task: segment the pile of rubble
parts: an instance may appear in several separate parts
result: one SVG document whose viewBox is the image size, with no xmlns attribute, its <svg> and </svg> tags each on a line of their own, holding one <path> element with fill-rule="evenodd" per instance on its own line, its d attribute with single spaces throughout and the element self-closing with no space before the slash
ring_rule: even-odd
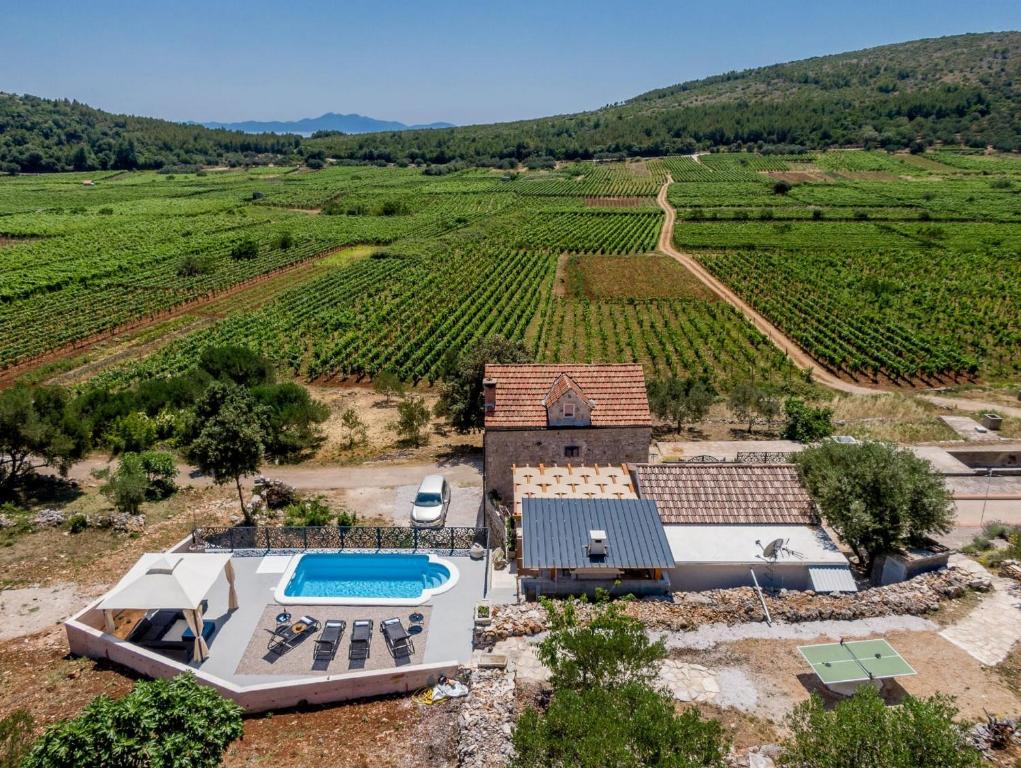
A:
<svg viewBox="0 0 1021 768">
<path fill-rule="evenodd" d="M 471 671 L 470 694 L 463 700 L 458 719 L 458 765 L 462 768 L 492 768 L 507 765 L 513 752 L 511 737 L 514 720 L 514 675 L 506 670 L 495 670 L 476 669 Z"/>
<path fill-rule="evenodd" d="M 145 518 L 143 514 L 133 515 L 127 513 L 119 512 L 101 514 L 91 517 L 89 522 L 93 527 L 114 529 L 112 530 L 125 533 L 140 533 L 144 530 L 145 524 Z"/>
<path fill-rule="evenodd" d="M 55 509 L 44 509 L 34 515 L 31 522 L 33 526 L 40 527 L 54 527 L 63 525 L 66 519 L 66 515 L 61 510 Z"/>
<path fill-rule="evenodd" d="M 254 517 L 269 510 L 277 510 L 287 506 L 296 501 L 297 495 L 295 488 L 285 482 L 267 477 L 259 474 L 255 479 L 253 485 L 253 493 L 247 505 L 249 514 Z"/>
<path fill-rule="evenodd" d="M 1000 574 L 1006 577 L 1021 581 L 1021 562 L 1014 560 L 1005 560 L 1000 565 Z"/>
<path fill-rule="evenodd" d="M 791 623 L 822 620 L 852 620 L 891 615 L 921 615 L 937 610 L 943 601 L 963 597 L 969 590 L 988 591 L 993 587 L 989 579 L 952 566 L 939 571 L 923 574 L 908 581 L 849 594 L 821 594 L 810 591 L 782 591 L 766 595 L 766 603 L 773 620 Z M 646 599 L 620 603 L 626 613 L 639 619 L 649 627 L 662 630 L 683 631 L 714 623 L 734 624 L 763 621 L 764 617 L 758 594 L 751 586 L 694 593 L 676 593 L 667 599 Z M 545 611 L 537 603 L 494 607 L 492 625 L 476 628 L 475 647 L 490 647 L 496 642 L 508 637 L 535 635 L 547 629 Z M 582 603 L 577 610 L 582 620 L 592 607 Z"/>
<path fill-rule="evenodd" d="M 994 752 L 1004 750 L 1013 745 L 1021 745 L 1021 720 L 1005 718 L 1000 718 L 987 714 L 986 721 L 975 724 L 966 734 L 967 741 L 982 753 L 991 762 L 994 758 Z"/>
<path fill-rule="evenodd" d="M 724 758 L 725 765 L 729 768 L 774 768 L 776 759 L 779 757 L 781 750 L 780 746 L 775 744 L 768 744 L 740 752 L 733 752 Z"/>
</svg>

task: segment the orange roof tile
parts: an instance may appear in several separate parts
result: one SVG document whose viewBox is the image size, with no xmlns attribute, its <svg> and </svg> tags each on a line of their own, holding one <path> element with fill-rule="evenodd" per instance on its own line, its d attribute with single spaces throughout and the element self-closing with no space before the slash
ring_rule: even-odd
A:
<svg viewBox="0 0 1021 768">
<path fill-rule="evenodd" d="M 558 389 L 570 387 L 572 382 L 592 404 L 592 427 L 652 426 L 642 368 L 636 364 L 528 364 L 514 365 L 492 364 L 486 366 L 485 377 L 495 380 L 495 409 L 485 414 L 486 429 L 546 428 L 547 422 L 546 402 L 555 383 Z M 561 374 L 567 374 L 560 383 Z"/>
<path fill-rule="evenodd" d="M 801 483 L 796 466 L 787 464 L 632 464 L 640 498 L 656 501 L 663 524 L 771 524 L 817 525 L 819 521 L 813 501 Z"/>
</svg>

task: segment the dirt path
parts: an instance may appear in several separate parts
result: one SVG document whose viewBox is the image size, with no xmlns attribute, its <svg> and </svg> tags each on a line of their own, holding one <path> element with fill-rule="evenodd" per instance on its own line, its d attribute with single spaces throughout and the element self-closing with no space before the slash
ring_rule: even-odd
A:
<svg viewBox="0 0 1021 768">
<path fill-rule="evenodd" d="M 941 407 L 971 412 L 980 412 L 993 411 L 1002 415 L 1021 418 L 1021 407 L 1008 406 L 984 401 L 925 394 L 921 394 L 918 396 L 929 402 Z"/>
<path fill-rule="evenodd" d="M 740 311 L 776 346 L 782 351 L 801 369 L 811 369 L 814 380 L 828 387 L 851 394 L 873 395 L 883 391 L 844 381 L 825 369 L 797 344 L 716 278 L 693 257 L 674 248 L 672 241 L 677 214 L 668 200 L 668 187 L 673 182 L 671 174 L 667 174 L 667 178 L 657 197 L 657 202 L 666 216 L 660 235 L 658 246 L 659 251 L 675 259 L 714 293 Z"/>
</svg>

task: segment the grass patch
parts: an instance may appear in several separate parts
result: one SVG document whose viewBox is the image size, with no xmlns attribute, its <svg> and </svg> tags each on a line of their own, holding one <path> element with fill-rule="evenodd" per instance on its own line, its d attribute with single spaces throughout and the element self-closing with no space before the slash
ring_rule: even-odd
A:
<svg viewBox="0 0 1021 768">
<path fill-rule="evenodd" d="M 939 408 L 917 398 L 896 394 L 881 396 L 853 395 L 836 397 L 831 404 L 834 409 L 834 421 L 837 425 L 837 432 L 863 439 L 897 442 L 925 442 L 956 439 L 956 434 L 938 418 Z"/>
<path fill-rule="evenodd" d="M 670 257 L 657 255 L 623 256 L 577 254 L 569 257 L 566 269 L 567 293 L 571 298 L 604 299 L 622 299 L 691 298 L 712 301 L 716 297 L 704 287 L 701 282 Z"/>
</svg>

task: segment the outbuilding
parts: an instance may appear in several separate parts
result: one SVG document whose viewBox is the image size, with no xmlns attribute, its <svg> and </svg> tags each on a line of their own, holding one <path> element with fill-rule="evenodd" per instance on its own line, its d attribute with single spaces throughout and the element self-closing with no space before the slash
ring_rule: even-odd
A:
<svg viewBox="0 0 1021 768">
<path fill-rule="evenodd" d="M 858 590 L 847 559 L 823 527 L 813 501 L 801 483 L 796 465 L 720 463 L 638 464 L 632 467 L 637 493 L 642 500 L 655 501 L 675 562 L 669 574 L 674 591 L 694 591 L 757 585 L 769 589 L 815 590 L 821 592 L 850 592 Z"/>
</svg>

